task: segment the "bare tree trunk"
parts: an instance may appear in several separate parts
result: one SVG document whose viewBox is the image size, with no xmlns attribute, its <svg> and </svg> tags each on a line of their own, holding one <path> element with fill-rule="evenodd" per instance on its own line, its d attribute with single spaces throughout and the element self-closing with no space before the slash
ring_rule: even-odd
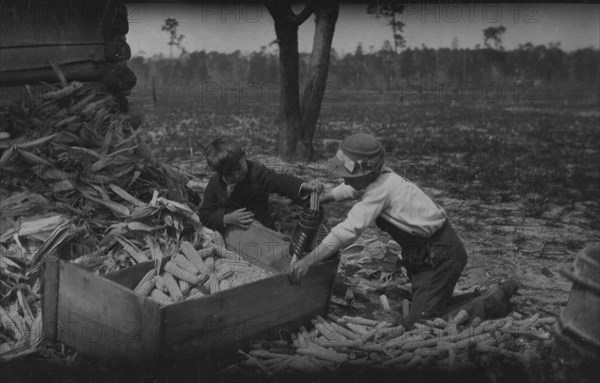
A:
<svg viewBox="0 0 600 383">
<path fill-rule="evenodd" d="M 300 138 L 300 121 L 301 115 L 299 97 L 299 59 L 297 35 L 298 26 L 280 23 L 275 22 L 275 27 L 280 49 L 279 61 L 280 67 L 280 124 L 278 142 L 278 155 L 285 160 L 290 160 L 296 158 L 297 154 L 297 143 Z"/>
<path fill-rule="evenodd" d="M 339 4 L 324 3 L 317 6 L 315 11 L 316 17 L 315 35 L 313 41 L 313 47 L 311 57 L 311 64 L 304 89 L 301 102 L 301 113 L 300 132 L 302 147 L 301 154 L 308 159 L 312 159 L 314 155 L 313 142 L 317 120 L 319 115 L 326 88 L 330 59 L 331 45 L 338 16 L 339 10 Z"/>
<path fill-rule="evenodd" d="M 318 4 L 310 1 L 301 12 L 296 15 L 292 10 L 292 1 L 272 1 L 265 4 L 275 22 L 275 29 L 280 51 L 279 55 L 280 95 L 280 115 L 278 145 L 277 151 L 280 158 L 287 160 L 310 159 L 313 154 L 312 141 L 325 90 L 330 58 L 331 44 L 339 10 L 339 4 Z M 298 28 L 312 13 L 316 13 L 316 26 L 311 63 L 301 105 L 299 91 L 299 73 Z"/>
</svg>

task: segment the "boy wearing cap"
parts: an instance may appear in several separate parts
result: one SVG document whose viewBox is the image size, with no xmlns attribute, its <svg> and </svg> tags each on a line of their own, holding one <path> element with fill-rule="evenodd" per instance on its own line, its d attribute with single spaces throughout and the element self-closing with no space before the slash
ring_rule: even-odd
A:
<svg viewBox="0 0 600 383">
<path fill-rule="evenodd" d="M 359 201 L 349 211 L 347 218 L 332 229 L 328 236 L 314 250 L 292 265 L 289 272 L 293 283 L 298 283 L 312 265 L 326 258 L 355 241 L 371 223 L 375 223 L 401 245 L 403 261 L 412 284 L 412 303 L 408 321 L 413 322 L 442 315 L 452 295 L 454 287 L 467 262 L 467 256 L 464 246 L 448 221 L 445 211 L 435 203 L 416 185 L 384 166 L 384 150 L 379 141 L 370 135 L 361 133 L 350 136 L 343 140 L 335 157 L 328 162 L 328 169 L 334 174 L 344 178 L 344 183 L 324 193 L 320 199 L 322 203 L 353 198 Z"/>
<path fill-rule="evenodd" d="M 275 222 L 269 212 L 268 204 L 269 200 L 268 193 L 276 193 L 289 198 L 298 204 L 306 199 L 313 190 L 322 189 L 322 185 L 314 183 L 308 183 L 296 177 L 283 174 L 279 174 L 256 162 L 247 160 L 243 149 L 236 140 L 230 137 L 220 137 L 211 142 L 206 149 L 206 157 L 208 165 L 217 173 L 210 178 L 204 193 L 204 198 L 199 211 L 199 216 L 202 223 L 211 229 L 223 232 L 230 226 L 237 226 L 247 229 L 255 219 L 268 228 L 275 230 Z"/>
</svg>

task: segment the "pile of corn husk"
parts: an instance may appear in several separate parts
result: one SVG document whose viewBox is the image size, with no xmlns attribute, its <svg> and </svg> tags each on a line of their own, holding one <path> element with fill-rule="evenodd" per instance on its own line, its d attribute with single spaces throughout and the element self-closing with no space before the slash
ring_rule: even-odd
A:
<svg viewBox="0 0 600 383">
<path fill-rule="evenodd" d="M 241 363 L 229 366 L 222 373 L 233 373 L 240 368 L 249 369 L 269 377 L 282 377 L 288 374 L 298 374 L 313 375 L 325 372 L 331 373 L 347 371 L 384 371 L 388 370 L 409 371 L 417 370 L 436 371 L 443 374 L 479 367 L 481 356 L 486 354 L 503 357 L 516 365 L 526 365 L 539 356 L 539 350 L 551 343 L 551 326 L 556 321 L 554 317 L 541 318 L 538 313 L 528 318 L 516 312 L 501 319 L 481 321 L 478 317 L 469 322 L 467 311 L 461 311 L 449 322 L 440 318 L 415 324 L 415 328 L 408 331 L 401 325 L 394 325 L 389 322 L 358 317 L 329 315 L 327 319 L 318 316 L 312 320 L 312 330 L 301 326 L 298 332 L 291 335 L 291 343 L 283 340 L 271 343 L 257 343 L 250 352 L 239 351 L 247 357 Z"/>
<path fill-rule="evenodd" d="M 40 271 L 45 258 L 56 257 L 74 262 L 96 273 L 103 274 L 149 260 L 160 250 L 167 256 L 185 239 L 199 243 L 210 236 L 210 231 L 203 229 L 187 198 L 189 191 L 185 187 L 189 176 L 158 160 L 146 144 L 141 129 L 135 129 L 119 101 L 100 84 L 69 82 L 63 80 L 62 85 L 42 97 L 20 104 L 5 102 L 0 106 L 0 171 L 3 175 L 0 190 L 0 280 L 0 360 L 8 360 L 34 351 L 41 342 Z"/>
</svg>

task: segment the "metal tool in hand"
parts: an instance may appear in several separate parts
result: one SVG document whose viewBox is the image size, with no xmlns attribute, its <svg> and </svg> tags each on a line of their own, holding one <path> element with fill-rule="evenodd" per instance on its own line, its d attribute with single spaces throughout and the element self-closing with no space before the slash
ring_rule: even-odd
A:
<svg viewBox="0 0 600 383">
<path fill-rule="evenodd" d="M 300 259 L 303 255 L 307 243 L 311 241 L 318 227 L 321 222 L 321 218 L 319 208 L 319 197 L 317 191 L 311 191 L 309 210 L 305 208 L 301 215 L 299 224 L 298 222 L 300 234 L 295 244 L 293 252 L 293 259 Z"/>
</svg>

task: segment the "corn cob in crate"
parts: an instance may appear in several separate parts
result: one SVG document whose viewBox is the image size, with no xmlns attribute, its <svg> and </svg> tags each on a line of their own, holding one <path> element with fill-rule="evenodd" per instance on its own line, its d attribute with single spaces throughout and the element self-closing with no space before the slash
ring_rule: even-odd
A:
<svg viewBox="0 0 600 383">
<path fill-rule="evenodd" d="M 152 269 L 147 273 L 145 275 L 140 281 L 134 290 L 134 292 L 139 294 L 143 296 L 145 296 L 149 295 L 152 290 L 155 286 L 154 285 L 154 279 L 153 279 L 156 273 L 156 270 Z"/>
<path fill-rule="evenodd" d="M 149 271 L 136 286 L 135 292 L 141 295 L 146 296 L 162 304 L 169 304 L 183 300 L 198 298 L 267 278 L 273 276 L 271 273 L 246 261 L 236 253 L 225 248 L 222 236 L 218 234 L 210 241 L 205 241 L 200 249 L 196 249 L 189 241 L 183 241 L 172 255 L 172 259 L 164 264 L 163 269 L 158 275 L 155 269 Z"/>
</svg>

